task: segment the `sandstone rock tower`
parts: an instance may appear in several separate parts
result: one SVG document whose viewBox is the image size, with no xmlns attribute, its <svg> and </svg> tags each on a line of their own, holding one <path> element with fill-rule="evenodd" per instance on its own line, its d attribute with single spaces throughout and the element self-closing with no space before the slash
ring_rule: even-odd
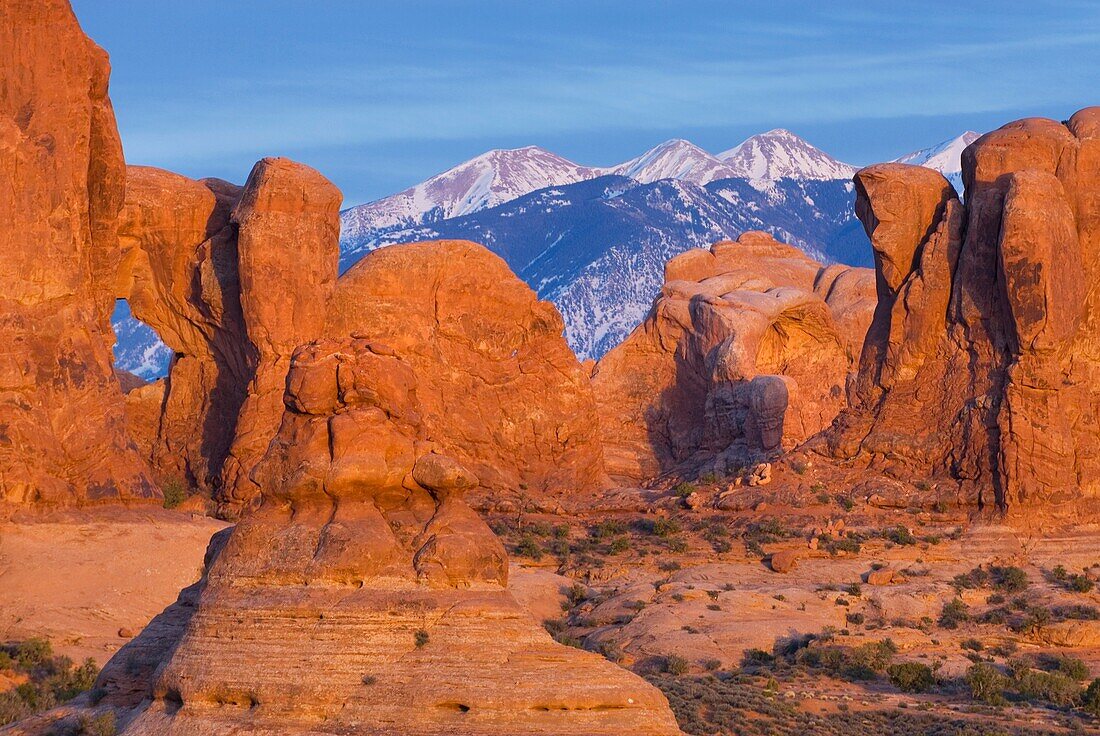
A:
<svg viewBox="0 0 1100 736">
<path fill-rule="evenodd" d="M 863 352 L 851 404 L 827 437 L 832 454 L 914 477 L 932 476 L 957 483 L 960 502 L 988 510 L 1043 509 L 1057 513 L 1096 507 L 1100 492 L 1100 352 L 1097 340 L 1100 312 L 1100 108 L 1086 108 L 1062 123 L 1044 119 L 1018 120 L 982 137 L 964 151 L 965 206 L 942 176 L 927 169 L 895 164 L 875 165 L 857 173 L 857 211 L 874 245 L 880 302 Z"/>
</svg>

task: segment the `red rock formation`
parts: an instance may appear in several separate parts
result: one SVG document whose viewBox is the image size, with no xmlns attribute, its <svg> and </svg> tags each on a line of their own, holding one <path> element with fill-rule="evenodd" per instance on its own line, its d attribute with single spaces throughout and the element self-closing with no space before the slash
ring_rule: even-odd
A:
<svg viewBox="0 0 1100 736">
<path fill-rule="evenodd" d="M 175 354 L 167 380 L 128 395 L 128 413 L 142 416 L 132 424 L 136 439 L 163 482 L 182 482 L 211 494 L 219 484 L 221 468 L 228 453 L 254 362 L 247 344 L 240 304 L 236 233 L 229 216 L 242 189 L 218 180 L 194 181 L 172 173 L 148 167 L 130 166 L 127 170 L 127 194 L 118 229 L 122 258 L 115 295 L 128 299 L 134 316 L 153 327 Z M 153 402 L 159 402 L 159 416 L 152 422 L 146 417 Z"/>
<path fill-rule="evenodd" d="M 126 734 L 225 734 L 245 728 L 255 734 L 332 733 L 385 734 L 679 734 L 664 697 L 656 689 L 599 656 L 557 644 L 523 612 L 505 588 L 508 564 L 502 545 L 462 498 L 479 480 L 462 463 L 441 451 L 424 421 L 431 411 L 418 400 L 425 386 L 415 366 L 384 345 L 354 338 L 316 342 L 296 350 L 287 382 L 286 410 L 277 436 L 254 474 L 262 493 L 262 505 L 238 524 L 208 568 L 201 593 L 186 590 L 179 606 L 115 656 L 100 678 L 104 704 L 135 710 Z"/>
<path fill-rule="evenodd" d="M 119 500 L 154 500 L 159 496 L 137 451 L 127 435 L 122 394 L 112 369 L 110 314 L 115 299 L 111 289 L 118 264 L 117 219 L 124 195 L 124 165 L 108 91 L 109 66 L 106 54 L 85 36 L 64 0 L 6 0 L 0 22 L 0 180 L 0 246 L 5 258 L 0 274 L 0 432 L 0 501 L 18 504 L 58 505 Z"/>
<path fill-rule="evenodd" d="M 717 243 L 709 250 L 694 249 L 674 258 L 666 265 L 665 284 L 647 319 L 627 339 L 599 362 L 592 379 L 599 400 L 608 471 L 620 480 L 635 481 L 673 470 L 683 473 L 725 472 L 755 461 L 825 428 L 843 405 L 845 381 L 869 323 L 874 305 L 870 270 L 833 266 L 825 268 L 796 249 L 779 243 L 764 233 L 746 233 L 736 242 Z"/>
<path fill-rule="evenodd" d="M 1100 108 L 1088 108 L 1064 124 L 1042 119 L 1021 120 L 984 136 L 964 151 L 965 208 L 939 174 L 901 165 L 876 165 L 857 173 L 858 211 L 875 247 L 880 300 L 854 387 L 851 406 L 827 437 L 832 452 L 902 476 L 933 476 L 958 483 L 960 503 L 1011 511 L 1013 507 L 1078 508 L 1100 496 L 1100 383 L 1100 354 L 1096 347 L 1100 253 Z"/>
<path fill-rule="evenodd" d="M 247 337 L 254 355 L 254 369 L 236 425 L 236 433 L 222 473 L 221 506 L 234 514 L 247 507 L 259 494 L 250 474 L 275 434 L 282 411 L 282 394 L 293 348 L 321 335 L 328 300 L 337 278 L 340 191 L 326 179 L 311 168 L 282 158 L 264 159 L 255 164 L 231 218 L 239 228 L 238 249 L 240 300 Z"/>
<path fill-rule="evenodd" d="M 428 433 L 450 454 L 468 465 L 498 500 L 502 491 L 526 490 L 535 495 L 573 492 L 598 487 L 603 481 L 602 456 L 595 403 L 588 377 L 565 342 L 561 317 L 551 303 L 539 301 L 531 289 L 511 272 L 504 261 L 481 246 L 463 241 L 439 241 L 386 247 L 371 253 L 340 278 L 329 311 L 324 334 L 339 339 L 356 333 L 389 345 L 420 375 L 419 396 Z"/>
</svg>

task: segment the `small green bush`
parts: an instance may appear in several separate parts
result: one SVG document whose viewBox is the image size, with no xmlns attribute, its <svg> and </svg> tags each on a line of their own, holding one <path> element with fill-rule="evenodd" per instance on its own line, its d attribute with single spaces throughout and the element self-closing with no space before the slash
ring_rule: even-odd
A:
<svg viewBox="0 0 1100 736">
<path fill-rule="evenodd" d="M 684 657 L 673 654 L 665 656 L 664 663 L 664 671 L 675 676 L 685 675 L 689 668 L 689 663 Z"/>
<path fill-rule="evenodd" d="M 696 488 L 694 484 L 687 482 L 681 482 L 672 489 L 675 495 L 681 498 L 685 498 L 695 492 Z"/>
<path fill-rule="evenodd" d="M 1100 678 L 1095 678 L 1082 695 L 1080 705 L 1087 712 L 1094 716 L 1100 718 Z"/>
<path fill-rule="evenodd" d="M 887 669 L 887 674 L 892 684 L 903 692 L 918 693 L 927 692 L 933 689 L 936 684 L 934 673 L 928 665 L 916 662 L 903 662 L 891 665 Z"/>
<path fill-rule="evenodd" d="M 107 712 L 95 716 L 87 715 L 83 715 L 80 720 L 79 733 L 86 736 L 116 736 L 117 732 L 116 720 L 113 713 Z"/>
<path fill-rule="evenodd" d="M 889 528 L 882 532 L 882 536 L 889 541 L 901 546 L 915 545 L 919 542 L 906 526 L 900 524 L 895 527 Z"/>
<path fill-rule="evenodd" d="M 165 483 L 162 489 L 163 497 L 163 507 L 166 509 L 173 509 L 179 506 L 186 500 L 187 496 L 186 488 L 183 482 L 175 479 Z"/>
<path fill-rule="evenodd" d="M 654 535 L 663 538 L 667 538 L 681 531 L 681 525 L 674 519 L 666 517 L 658 517 L 650 522 L 649 528 L 649 532 Z"/>
<path fill-rule="evenodd" d="M 967 671 L 964 677 L 964 681 L 973 698 L 992 705 L 999 705 L 1005 702 L 1004 692 L 1008 684 L 1008 679 L 989 663 L 974 663 Z"/>
<path fill-rule="evenodd" d="M 960 624 L 969 620 L 969 610 L 966 604 L 959 598 L 955 598 L 943 606 L 939 620 L 939 625 L 944 628 L 949 629 L 957 629 Z"/>
<path fill-rule="evenodd" d="M 541 560 L 544 551 L 532 535 L 525 535 L 520 540 L 514 551 L 519 555 L 531 558 L 536 561 Z"/>
<path fill-rule="evenodd" d="M 1077 681 L 1060 672 L 1045 672 L 1025 667 L 1013 667 L 1013 687 L 1025 700 L 1047 702 L 1061 706 L 1070 705 L 1077 701 L 1081 693 L 1081 687 Z"/>
</svg>

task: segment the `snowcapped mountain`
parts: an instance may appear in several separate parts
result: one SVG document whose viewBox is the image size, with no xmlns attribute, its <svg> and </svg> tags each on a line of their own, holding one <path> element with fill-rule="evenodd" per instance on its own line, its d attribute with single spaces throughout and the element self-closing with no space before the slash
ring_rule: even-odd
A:
<svg viewBox="0 0 1100 736">
<path fill-rule="evenodd" d="M 945 175 L 959 193 L 963 193 L 961 170 L 961 154 L 964 149 L 979 138 L 981 134 L 973 131 L 967 131 L 957 137 L 944 141 L 934 146 L 918 150 L 897 158 L 895 162 L 924 166 L 939 171 Z"/>
<path fill-rule="evenodd" d="M 701 185 L 668 177 L 648 184 L 614 174 L 569 185 L 542 189 L 491 209 L 401 230 L 390 230 L 370 243 L 345 244 L 340 267 L 346 269 L 368 251 L 385 244 L 440 238 L 460 238 L 482 243 L 505 259 L 519 276 L 560 309 L 566 324 L 566 338 L 580 358 L 598 358 L 620 341 L 642 320 L 661 284 L 665 261 L 682 251 L 735 237 L 747 230 L 765 230 L 821 259 L 870 265 L 871 249 L 853 211 L 852 183 L 844 180 L 825 181 L 782 179 L 763 191 L 740 178 L 718 180 Z"/>
<path fill-rule="evenodd" d="M 755 135 L 716 157 L 685 140 L 673 139 L 615 167 L 585 167 L 537 147 L 490 151 L 395 195 L 343 211 L 340 268 L 344 270 L 372 249 L 393 243 L 445 237 L 466 238 L 480 242 L 501 255 L 543 297 L 554 301 L 565 318 L 568 340 L 581 357 L 598 357 L 619 342 L 643 317 L 659 287 L 665 261 L 677 253 L 752 229 L 764 229 L 822 259 L 867 266 L 872 260 L 866 238 L 852 211 L 854 166 L 837 160 L 785 129 Z M 117 365 L 149 379 L 164 374 L 171 355 L 151 330 L 126 314 L 115 313 Z M 961 192 L 960 153 L 978 134 L 969 131 L 958 137 L 896 159 L 942 170 Z"/>
<path fill-rule="evenodd" d="M 476 157 L 395 195 L 347 210 L 342 216 L 342 227 L 346 236 L 354 237 L 362 231 L 394 227 L 404 227 L 463 215 L 508 201 L 536 189 L 575 182 L 598 175 L 594 169 L 582 166 L 536 146 L 514 149 L 496 149 Z"/>
<path fill-rule="evenodd" d="M 607 173 L 628 177 L 638 182 L 647 184 L 664 179 L 672 179 L 700 184 L 705 184 L 718 179 L 727 178 L 738 175 L 733 169 L 711 154 L 685 140 L 679 139 L 672 139 L 655 147 L 638 157 L 603 171 Z"/>
<path fill-rule="evenodd" d="M 737 146 L 721 153 L 715 157 L 733 171 L 728 176 L 745 178 L 755 182 L 767 182 L 785 178 L 810 180 L 850 179 L 859 168 L 835 159 L 786 129 L 775 129 L 764 133 L 752 136 Z"/>
</svg>

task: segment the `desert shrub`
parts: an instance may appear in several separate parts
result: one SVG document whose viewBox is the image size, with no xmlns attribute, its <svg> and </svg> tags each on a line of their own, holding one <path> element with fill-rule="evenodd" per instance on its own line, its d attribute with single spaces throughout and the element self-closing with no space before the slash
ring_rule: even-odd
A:
<svg viewBox="0 0 1100 736">
<path fill-rule="evenodd" d="M 1054 658 L 1054 670 L 1072 679 L 1079 681 L 1083 681 L 1088 679 L 1090 675 L 1089 667 L 1080 659 L 1067 655 L 1061 655 Z"/>
<path fill-rule="evenodd" d="M 836 495 L 835 498 L 836 502 L 844 511 L 849 512 L 853 510 L 855 505 L 853 500 L 848 497 L 840 495 Z"/>
<path fill-rule="evenodd" d="M 854 625 L 862 625 L 865 621 L 865 617 L 863 613 L 856 612 L 846 614 L 846 619 L 847 623 Z"/>
<path fill-rule="evenodd" d="M 674 494 L 679 497 L 684 498 L 690 495 L 696 491 L 696 488 L 694 484 L 687 482 L 681 482 L 672 489 Z"/>
<path fill-rule="evenodd" d="M 951 629 L 957 629 L 960 624 L 969 620 L 969 610 L 967 606 L 961 599 L 956 597 L 951 601 L 947 603 L 943 606 L 939 620 L 939 625 L 944 628 Z"/>
<path fill-rule="evenodd" d="M 993 586 L 997 589 L 1006 593 L 1017 593 L 1026 589 L 1029 583 L 1027 573 L 1019 567 L 1011 566 L 993 566 L 990 571 Z"/>
<path fill-rule="evenodd" d="M 707 659 L 703 664 L 704 669 L 709 672 L 713 672 L 718 670 L 721 666 L 721 661 L 717 659 Z"/>
<path fill-rule="evenodd" d="M 541 547 L 532 535 L 524 535 L 516 546 L 515 551 L 517 555 L 528 557 L 536 561 L 540 560 L 543 555 L 543 551 Z"/>
<path fill-rule="evenodd" d="M 618 537 L 612 541 L 608 548 L 609 554 L 615 555 L 626 551 L 630 549 L 630 541 L 625 537 Z"/>
<path fill-rule="evenodd" d="M 615 642 L 604 642 L 598 645 L 597 650 L 600 654 L 613 663 L 618 663 L 622 662 L 625 656 L 621 646 Z"/>
<path fill-rule="evenodd" d="M 982 651 L 985 648 L 983 643 L 979 640 L 974 638 L 963 640 L 960 645 L 962 649 L 969 650 L 976 652 Z"/>
<path fill-rule="evenodd" d="M 167 509 L 173 509 L 181 505 L 187 498 L 186 488 L 183 482 L 177 479 L 173 479 L 165 483 L 162 489 L 163 497 L 163 507 Z"/>
<path fill-rule="evenodd" d="M 974 663 L 967 671 L 964 677 L 964 682 L 968 688 L 972 697 L 983 702 L 996 705 L 1005 703 L 1004 693 L 1008 683 L 1008 679 L 994 667 L 986 663 Z"/>
<path fill-rule="evenodd" d="M 681 569 L 681 565 L 678 561 L 672 560 L 663 560 L 658 563 L 658 569 L 664 572 L 673 572 Z"/>
<path fill-rule="evenodd" d="M 605 539 L 610 538 L 624 534 L 627 530 L 626 526 L 622 521 L 616 520 L 607 520 L 601 522 L 591 529 L 591 535 L 597 539 Z"/>
<path fill-rule="evenodd" d="M 744 651 L 742 659 L 741 666 L 749 668 L 755 667 L 768 666 L 775 662 L 775 657 L 773 654 L 758 648 L 751 648 Z"/>
<path fill-rule="evenodd" d="M 686 540 L 676 537 L 668 539 L 666 543 L 669 550 L 675 553 L 682 553 L 688 551 L 688 544 Z"/>
<path fill-rule="evenodd" d="M 566 593 L 569 602 L 573 607 L 584 601 L 588 598 L 588 592 L 586 588 L 579 583 L 574 583 Z"/>
<path fill-rule="evenodd" d="M 1042 701 L 1061 706 L 1069 705 L 1077 701 L 1082 689 L 1077 681 L 1060 672 L 1043 672 L 1018 663 L 1012 663 L 1012 686 L 1021 698 L 1031 701 Z"/>
<path fill-rule="evenodd" d="M 418 629 L 414 635 L 414 643 L 417 648 L 421 648 L 430 642 L 430 637 L 429 632 L 424 629 Z"/>
<path fill-rule="evenodd" d="M 685 674 L 689 668 L 689 662 L 683 657 L 678 655 L 673 654 L 665 656 L 663 666 L 664 671 L 672 675 L 677 676 Z"/>
<path fill-rule="evenodd" d="M 570 532 L 570 528 L 568 524 L 562 523 L 553 527 L 553 535 L 555 539 L 568 539 Z"/>
<path fill-rule="evenodd" d="M 1027 609 L 1024 616 L 1017 622 L 1012 625 L 1013 630 L 1021 633 L 1038 631 L 1051 622 L 1053 618 L 1051 611 L 1041 606 L 1036 606 Z"/>
<path fill-rule="evenodd" d="M 667 538 L 681 531 L 681 525 L 674 519 L 666 517 L 658 517 L 650 522 L 648 532 L 656 536 L 662 538 Z"/>
<path fill-rule="evenodd" d="M 918 540 L 905 525 L 900 525 L 883 530 L 882 537 L 887 540 L 901 546 L 916 545 Z"/>
<path fill-rule="evenodd" d="M 1095 678 L 1082 695 L 1080 704 L 1082 709 L 1096 717 L 1100 718 L 1100 678 Z"/>
<path fill-rule="evenodd" d="M 1055 607 L 1052 612 L 1059 620 L 1100 620 L 1100 609 L 1090 605 L 1077 605 L 1061 606 Z"/>
<path fill-rule="evenodd" d="M 77 666 L 67 657 L 54 655 L 49 640 L 35 638 L 0 648 L 5 655 L 6 669 L 11 669 L 25 676 L 26 680 L 12 690 L 0 694 L 0 726 L 58 705 L 92 688 L 99 671 L 94 661 L 90 659 Z"/>
<path fill-rule="evenodd" d="M 891 665 L 887 668 L 887 674 L 892 684 L 903 692 L 918 693 L 931 691 L 936 685 L 934 673 L 928 665 L 916 662 L 902 662 Z"/>
</svg>

